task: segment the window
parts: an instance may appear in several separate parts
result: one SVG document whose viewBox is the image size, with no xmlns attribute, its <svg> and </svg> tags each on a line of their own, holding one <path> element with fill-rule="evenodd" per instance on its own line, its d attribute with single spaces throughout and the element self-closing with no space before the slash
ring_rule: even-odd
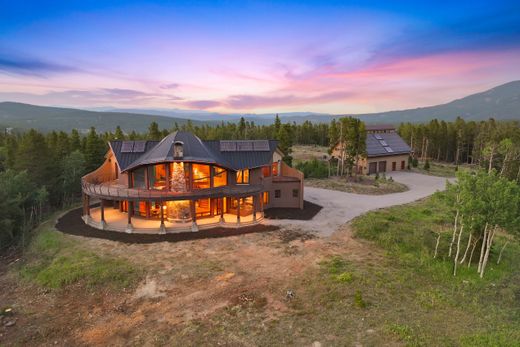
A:
<svg viewBox="0 0 520 347">
<path fill-rule="evenodd" d="M 264 192 L 263 195 L 263 203 L 264 205 L 269 204 L 269 192 Z"/>
<path fill-rule="evenodd" d="M 269 166 L 266 166 L 262 167 L 262 169 L 263 177 L 267 177 L 271 176 L 271 167 Z"/>
<path fill-rule="evenodd" d="M 210 165 L 194 164 L 192 165 L 193 183 L 193 189 L 205 189 L 210 188 Z"/>
<path fill-rule="evenodd" d="M 214 169 L 213 185 L 214 187 L 218 187 L 227 185 L 227 172 L 225 169 L 218 167 L 215 166 Z"/>
<path fill-rule="evenodd" d="M 149 173 L 148 171 L 149 181 L 149 187 L 152 189 L 156 189 L 161 190 L 166 188 L 166 166 L 163 164 L 158 164 L 160 165 L 156 165 L 149 167 Z"/>
<path fill-rule="evenodd" d="M 195 201 L 195 208 L 196 216 L 199 217 L 207 216 L 211 215 L 211 203 L 209 198 L 207 199 L 200 199 Z"/>
<path fill-rule="evenodd" d="M 274 162 L 272 165 L 272 175 L 274 176 L 278 176 L 278 163 L 280 162 Z"/>
<path fill-rule="evenodd" d="M 294 198 L 298 198 L 299 196 L 299 189 L 293 189 L 292 191 L 292 195 Z"/>
<path fill-rule="evenodd" d="M 169 176 L 170 190 L 176 192 L 184 192 L 188 190 L 189 186 L 188 187 L 189 177 L 189 173 L 188 169 L 189 165 L 185 165 L 181 162 L 169 163 Z"/>
<path fill-rule="evenodd" d="M 249 184 L 249 169 L 243 169 L 245 170 L 241 170 L 237 171 L 237 184 Z"/>
<path fill-rule="evenodd" d="M 133 187 L 136 188 L 146 188 L 145 175 L 145 169 L 146 168 L 142 167 L 135 170 L 134 169 L 133 176 Z"/>
<path fill-rule="evenodd" d="M 275 198 L 281 198 L 281 190 L 275 190 Z"/>
</svg>

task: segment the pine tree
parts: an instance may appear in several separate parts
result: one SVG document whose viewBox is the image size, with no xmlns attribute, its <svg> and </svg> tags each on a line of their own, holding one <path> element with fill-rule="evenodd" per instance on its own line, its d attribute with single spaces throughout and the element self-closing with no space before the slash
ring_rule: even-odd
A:
<svg viewBox="0 0 520 347">
<path fill-rule="evenodd" d="M 85 148 L 84 152 L 86 163 L 86 171 L 88 172 L 92 171 L 96 169 L 100 166 L 103 161 L 104 156 L 106 152 L 107 148 L 104 142 L 98 135 L 94 127 L 91 128 L 86 138 Z"/>
<path fill-rule="evenodd" d="M 114 135 L 114 138 L 117 140 L 125 140 L 125 136 L 120 126 L 118 125 L 116 128 Z"/>
<path fill-rule="evenodd" d="M 148 129 L 148 139 L 153 140 L 160 140 L 161 138 L 161 133 L 159 129 L 158 125 L 155 121 L 151 123 Z"/>
</svg>

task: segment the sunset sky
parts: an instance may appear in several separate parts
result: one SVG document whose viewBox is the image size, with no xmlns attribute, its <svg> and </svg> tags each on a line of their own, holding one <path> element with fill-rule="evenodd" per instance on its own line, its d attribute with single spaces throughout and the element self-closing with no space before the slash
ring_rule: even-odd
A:
<svg viewBox="0 0 520 347">
<path fill-rule="evenodd" d="M 16 101 L 36 104 L 81 107 L 113 106 L 118 107 L 195 109 L 208 111 L 261 113 L 270 112 L 307 111 L 330 113 L 364 113 L 431 105 L 446 102 L 520 78 L 520 2 L 482 1 L 445 2 L 437 1 L 431 3 L 382 1 L 258 1 L 67 1 L 0 1 L 0 101 Z"/>
</svg>

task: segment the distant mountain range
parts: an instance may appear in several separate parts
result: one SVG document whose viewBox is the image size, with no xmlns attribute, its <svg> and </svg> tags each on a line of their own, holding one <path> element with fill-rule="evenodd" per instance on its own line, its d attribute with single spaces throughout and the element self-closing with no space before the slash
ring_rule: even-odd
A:
<svg viewBox="0 0 520 347">
<path fill-rule="evenodd" d="M 86 131 L 92 126 L 101 131 L 114 130 L 118 124 L 126 133 L 135 130 L 139 132 L 146 130 L 152 121 L 157 122 L 161 128 L 171 128 L 176 121 L 179 125 L 186 123 L 190 118 L 194 124 L 238 121 L 241 116 L 258 124 L 271 124 L 276 114 L 224 114 L 202 111 L 171 109 L 124 109 L 109 107 L 99 107 L 94 109 L 86 110 L 68 108 L 36 106 L 27 104 L 10 102 L 0 102 L 0 126 L 21 129 L 35 128 L 43 131 L 58 130 L 64 130 L 68 131 L 73 128 Z M 444 104 L 413 109 L 366 114 L 351 115 L 359 118 L 368 123 L 386 123 L 397 124 L 403 122 L 426 122 L 434 118 L 450 121 L 459 116 L 467 120 L 485 120 L 492 117 L 498 120 L 520 120 L 520 81 L 514 81 L 496 87 L 484 92 L 475 94 Z M 344 115 L 335 115 L 306 112 L 279 113 L 282 122 L 301 123 L 307 120 L 314 122 L 327 122 Z"/>
</svg>

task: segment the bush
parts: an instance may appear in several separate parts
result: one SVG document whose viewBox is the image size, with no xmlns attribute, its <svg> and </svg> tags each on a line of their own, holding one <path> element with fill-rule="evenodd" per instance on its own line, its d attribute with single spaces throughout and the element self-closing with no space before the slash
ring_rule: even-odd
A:
<svg viewBox="0 0 520 347">
<path fill-rule="evenodd" d="M 412 158 L 411 161 L 412 165 L 414 168 L 418 167 L 418 159 L 416 158 Z"/>
<path fill-rule="evenodd" d="M 427 158 L 424 164 L 424 170 L 429 170 L 430 168 L 430 164 L 428 159 Z"/>
<path fill-rule="evenodd" d="M 328 165 L 325 161 L 320 161 L 314 158 L 313 160 L 301 162 L 296 165 L 296 168 L 304 173 L 305 178 L 324 178 L 328 177 L 329 171 Z"/>
<path fill-rule="evenodd" d="M 357 290 L 354 296 L 354 303 L 356 307 L 361 308 L 366 308 L 367 304 L 364 300 L 362 296 L 362 294 L 360 290 Z"/>
<path fill-rule="evenodd" d="M 379 172 L 376 172 L 375 179 L 376 181 L 379 180 L 380 177 Z"/>
</svg>

